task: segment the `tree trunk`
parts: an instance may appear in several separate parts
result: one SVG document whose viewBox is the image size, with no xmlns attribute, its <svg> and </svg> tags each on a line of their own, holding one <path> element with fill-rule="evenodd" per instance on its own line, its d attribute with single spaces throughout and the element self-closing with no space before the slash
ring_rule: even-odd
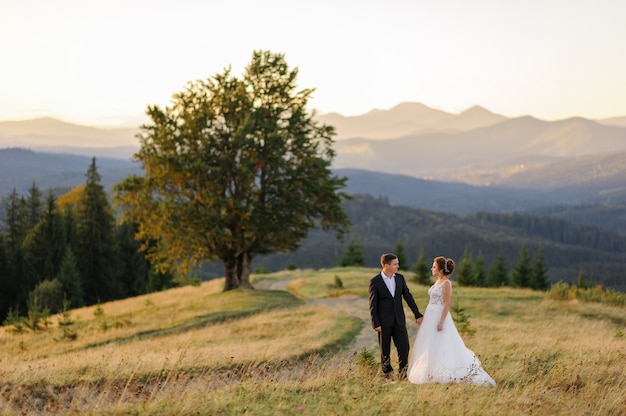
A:
<svg viewBox="0 0 626 416">
<path fill-rule="evenodd" d="M 243 253 L 224 260 L 223 261 L 225 272 L 225 282 L 224 291 L 226 291 L 240 288 L 247 289 L 252 289 L 252 287 L 249 279 L 250 275 L 250 269 L 252 257 L 251 253 Z"/>
<path fill-rule="evenodd" d="M 252 289 L 253 288 L 250 282 L 250 270 L 252 258 L 251 254 L 247 252 L 238 255 L 238 268 L 239 282 L 240 288 Z"/>
</svg>

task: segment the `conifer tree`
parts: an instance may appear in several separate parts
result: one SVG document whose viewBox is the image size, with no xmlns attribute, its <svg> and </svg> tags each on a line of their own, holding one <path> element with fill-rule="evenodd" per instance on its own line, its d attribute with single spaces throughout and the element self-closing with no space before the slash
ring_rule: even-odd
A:
<svg viewBox="0 0 626 416">
<path fill-rule="evenodd" d="M 360 240 L 357 238 L 353 238 L 348 244 L 345 250 L 340 263 L 342 267 L 355 266 L 364 266 L 365 262 L 363 250 Z"/>
<path fill-rule="evenodd" d="M 546 266 L 544 265 L 543 256 L 540 248 L 537 253 L 534 259 L 531 287 L 537 290 L 544 290 L 548 289 L 549 285 L 549 279 Z"/>
<path fill-rule="evenodd" d="M 61 215 L 58 211 L 54 194 L 51 190 L 46 199 L 43 212 L 40 216 L 40 220 L 34 227 L 30 229 L 24 241 L 23 245 L 27 270 L 26 271 L 31 279 L 37 284 L 45 280 L 52 280 L 57 274 L 59 270 L 65 254 L 65 237 Z"/>
<path fill-rule="evenodd" d="M 119 256 L 118 279 L 120 283 L 123 297 L 128 297 L 146 293 L 148 282 L 148 277 L 150 265 L 145 257 L 144 253 L 140 251 L 140 244 L 134 237 L 137 230 L 136 224 L 125 222 L 117 227 L 116 236 Z"/>
<path fill-rule="evenodd" d="M 7 253 L 4 233 L 0 231 L 0 276 L 4 276 L 0 285 L 0 322 L 4 322 L 8 312 L 12 305 L 12 298 L 11 297 L 12 293 L 9 289 L 8 285 L 10 277 L 9 272 L 8 258 Z"/>
<path fill-rule="evenodd" d="M 7 300 L 11 303 L 9 307 L 16 311 L 20 310 L 24 312 L 27 308 L 28 293 L 31 289 L 31 284 L 25 271 L 24 253 L 22 248 L 22 244 L 27 231 L 27 204 L 25 198 L 17 193 L 15 187 L 5 201 L 6 221 L 7 228 L 5 244 L 8 271 L 2 280 L 2 288 L 6 294 Z"/>
<path fill-rule="evenodd" d="M 499 252 L 495 260 L 491 265 L 488 276 L 488 285 L 491 287 L 498 287 L 505 286 L 509 285 L 508 268 L 503 252 Z"/>
<path fill-rule="evenodd" d="M 527 249 L 524 243 L 520 249 L 518 256 L 518 261 L 514 267 L 512 271 L 512 282 L 514 286 L 525 288 L 530 287 L 531 284 L 533 271 L 530 257 Z"/>
<path fill-rule="evenodd" d="M 481 287 L 485 287 L 487 284 L 487 278 L 485 270 L 485 260 L 483 255 L 480 252 L 474 262 L 473 269 L 473 280 L 475 285 Z"/>
<path fill-rule="evenodd" d="M 87 171 L 85 187 L 80 199 L 77 217 L 77 236 L 78 244 L 76 248 L 80 271 L 85 283 L 85 296 L 87 304 L 93 304 L 119 298 L 120 291 L 116 276 L 115 223 L 115 219 L 104 188 L 100 183 L 101 178 L 97 171 L 95 156 Z"/>
<path fill-rule="evenodd" d="M 26 226 L 26 230 L 31 229 L 36 226 L 39 222 L 42 213 L 43 207 L 42 198 L 42 194 L 34 180 L 29 190 L 28 197 L 26 200 L 27 207 Z"/>
<path fill-rule="evenodd" d="M 420 252 L 417 260 L 413 267 L 413 270 L 415 274 L 414 281 L 419 284 L 428 286 L 432 284 L 432 276 L 431 271 L 429 266 L 426 262 L 423 247 Z"/>
<path fill-rule="evenodd" d="M 8 230 L 7 241 L 9 253 L 14 254 L 19 249 L 25 236 L 27 229 L 27 203 L 23 196 L 20 196 L 14 187 L 5 202 L 6 206 L 6 223 Z"/>
<path fill-rule="evenodd" d="M 407 257 L 405 253 L 404 245 L 403 244 L 401 240 L 398 240 L 394 248 L 394 252 L 393 253 L 397 256 L 401 270 L 403 267 L 408 269 L 409 265 Z"/>
<path fill-rule="evenodd" d="M 67 247 L 64 259 L 63 259 L 57 279 L 61 284 L 67 301 L 72 308 L 77 308 L 85 305 L 84 280 L 80 272 L 77 260 L 76 259 L 71 248 Z"/>
<path fill-rule="evenodd" d="M 473 261 L 471 255 L 467 249 L 465 249 L 464 253 L 460 260 L 456 273 L 458 283 L 463 286 L 475 286 L 476 284 L 474 280 L 475 274 Z"/>
</svg>

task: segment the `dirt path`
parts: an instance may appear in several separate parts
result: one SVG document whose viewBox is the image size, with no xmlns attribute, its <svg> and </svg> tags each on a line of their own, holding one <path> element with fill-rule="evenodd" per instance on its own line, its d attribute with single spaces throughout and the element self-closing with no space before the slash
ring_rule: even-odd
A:
<svg viewBox="0 0 626 416">
<path fill-rule="evenodd" d="M 368 299 L 352 295 L 329 298 L 310 298 L 304 299 L 308 302 L 323 305 L 335 309 L 341 310 L 364 321 L 364 325 L 361 331 L 356 337 L 348 349 L 355 352 L 361 351 L 364 347 L 371 351 L 377 350 L 378 346 L 377 337 L 371 326 L 371 320 L 369 312 L 369 304 Z M 262 280 L 254 283 L 254 286 L 260 289 L 285 290 L 289 280 L 274 281 Z M 409 339 L 413 340 L 417 331 L 417 325 L 412 325 L 408 321 Z"/>
</svg>

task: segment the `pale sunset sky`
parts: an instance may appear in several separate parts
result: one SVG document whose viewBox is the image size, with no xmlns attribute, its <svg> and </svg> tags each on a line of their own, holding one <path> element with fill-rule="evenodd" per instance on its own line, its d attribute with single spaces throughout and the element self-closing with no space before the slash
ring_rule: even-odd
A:
<svg viewBox="0 0 626 416">
<path fill-rule="evenodd" d="M 168 105 L 173 94 L 184 89 L 186 82 L 211 77 L 230 65 L 238 77 L 257 49 L 284 53 L 289 66 L 299 68 L 299 88 L 317 88 L 309 105 L 320 113 L 337 112 L 347 116 L 363 114 L 373 109 L 388 109 L 402 102 L 417 102 L 456 114 L 476 104 L 508 117 L 531 115 L 548 121 L 576 116 L 598 119 L 626 115 L 626 0 L 320 0 L 314 1 L 264 0 L 0 0 L 0 121 L 52 117 L 75 123 L 105 126 L 139 124 L 148 104 Z"/>
</svg>

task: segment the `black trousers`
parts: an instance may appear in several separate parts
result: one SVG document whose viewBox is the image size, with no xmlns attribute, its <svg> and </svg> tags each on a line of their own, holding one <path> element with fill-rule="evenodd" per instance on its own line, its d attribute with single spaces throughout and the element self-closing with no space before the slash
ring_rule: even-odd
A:
<svg viewBox="0 0 626 416">
<path fill-rule="evenodd" d="M 408 364 L 409 345 L 408 334 L 405 324 L 401 325 L 395 322 L 394 325 L 389 327 L 382 326 L 381 330 L 378 334 L 381 356 L 381 364 L 383 373 L 387 375 L 393 372 L 393 367 L 390 359 L 391 343 L 392 339 L 397 350 L 399 361 L 399 377 L 405 377 Z"/>
</svg>

